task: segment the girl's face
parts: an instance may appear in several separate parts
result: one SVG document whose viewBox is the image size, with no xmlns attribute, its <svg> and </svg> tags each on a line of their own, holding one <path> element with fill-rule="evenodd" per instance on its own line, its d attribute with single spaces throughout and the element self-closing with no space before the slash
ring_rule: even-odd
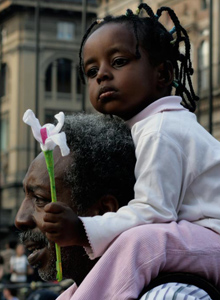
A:
<svg viewBox="0 0 220 300">
<path fill-rule="evenodd" d="M 83 53 L 85 73 L 88 81 L 90 101 L 96 110 L 102 113 L 116 115 L 126 120 L 128 120 L 162 95 L 158 84 L 160 77 L 160 67 L 153 67 L 150 63 L 146 52 L 142 47 L 138 47 L 142 58 L 137 59 L 135 55 L 136 41 L 132 27 L 130 29 L 123 24 L 110 23 L 104 25 L 93 33 L 88 39 L 85 44 Z"/>
</svg>

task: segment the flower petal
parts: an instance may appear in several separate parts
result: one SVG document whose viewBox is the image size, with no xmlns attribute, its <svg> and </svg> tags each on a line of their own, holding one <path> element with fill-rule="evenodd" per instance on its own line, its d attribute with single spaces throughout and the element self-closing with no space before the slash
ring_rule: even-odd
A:
<svg viewBox="0 0 220 300">
<path fill-rule="evenodd" d="M 42 127 L 47 129 L 48 137 L 54 134 L 53 133 L 53 132 L 55 128 L 55 125 L 50 123 L 46 123 L 48 124 L 42 125 L 44 126 Z"/>
<path fill-rule="evenodd" d="M 59 133 L 63 126 L 64 122 L 65 116 L 63 112 L 59 112 L 59 113 L 55 115 L 55 117 L 58 121 L 58 122 L 55 128 L 51 131 L 51 135 L 53 135 Z"/>
<path fill-rule="evenodd" d="M 29 124 L 27 125 L 31 126 L 32 131 L 35 138 L 38 142 L 42 143 L 42 140 L 40 132 L 41 126 L 39 121 L 36 117 L 32 110 L 29 109 L 24 113 L 23 118 L 24 123 Z"/>
<path fill-rule="evenodd" d="M 56 145 L 58 145 L 60 148 L 62 156 L 65 156 L 69 154 L 70 152 L 70 150 L 66 143 L 66 134 L 63 132 L 56 134 L 49 137 L 47 139 L 45 143 L 45 145 L 41 145 L 42 150 L 45 151 L 44 148 L 45 146 L 47 149 L 48 150 L 53 150 Z"/>
<path fill-rule="evenodd" d="M 45 144 L 45 142 L 48 137 L 47 131 L 46 127 L 42 127 L 40 131 L 41 136 L 43 144 Z"/>
<path fill-rule="evenodd" d="M 43 151 L 47 151 L 52 150 L 56 147 L 56 143 L 53 142 L 50 137 L 48 137 L 45 142 L 45 144 L 42 144 L 41 142 L 40 146 Z"/>
</svg>

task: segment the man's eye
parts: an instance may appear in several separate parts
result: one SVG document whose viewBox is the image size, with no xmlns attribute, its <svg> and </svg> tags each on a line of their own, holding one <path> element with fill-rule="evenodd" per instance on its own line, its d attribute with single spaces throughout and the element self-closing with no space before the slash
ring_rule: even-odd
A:
<svg viewBox="0 0 220 300">
<path fill-rule="evenodd" d="M 37 196 L 34 196 L 34 200 L 36 205 L 40 207 L 44 206 L 51 201 L 48 200 Z"/>
<path fill-rule="evenodd" d="M 87 77 L 90 78 L 94 78 L 97 74 L 97 70 L 98 72 L 97 68 L 93 67 L 94 68 L 89 69 L 86 74 Z"/>
<path fill-rule="evenodd" d="M 128 59 L 124 58 L 116 58 L 115 60 L 114 58 L 113 65 L 115 67 L 121 67 L 127 64 L 128 63 Z"/>
</svg>

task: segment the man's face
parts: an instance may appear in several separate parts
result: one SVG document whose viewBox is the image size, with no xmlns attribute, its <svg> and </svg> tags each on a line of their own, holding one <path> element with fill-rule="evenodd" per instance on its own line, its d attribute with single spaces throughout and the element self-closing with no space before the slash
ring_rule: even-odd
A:
<svg viewBox="0 0 220 300">
<path fill-rule="evenodd" d="M 42 152 L 31 164 L 23 182 L 25 197 L 18 212 L 15 220 L 15 224 L 18 229 L 22 230 L 21 239 L 31 254 L 28 257 L 29 264 L 34 267 L 38 268 L 39 274 L 43 280 L 47 281 L 56 279 L 56 259 L 54 243 L 51 243 L 47 240 L 42 228 L 42 222 L 44 214 L 44 206 L 50 202 L 51 202 L 50 185 L 48 173 L 46 166 L 44 156 Z M 86 271 L 88 273 L 91 268 L 91 262 L 87 257 L 83 248 L 81 247 L 74 246 L 72 247 L 65 247 L 61 248 L 62 263 L 63 269 L 63 274 L 64 278 L 72 278 L 77 282 L 83 280 Z M 65 184 L 63 181 L 65 168 L 68 166 L 71 161 L 70 156 L 62 157 L 57 147 L 54 151 L 55 176 L 57 196 L 57 200 L 65 203 L 71 207 L 74 210 L 71 204 L 71 191 Z"/>
</svg>

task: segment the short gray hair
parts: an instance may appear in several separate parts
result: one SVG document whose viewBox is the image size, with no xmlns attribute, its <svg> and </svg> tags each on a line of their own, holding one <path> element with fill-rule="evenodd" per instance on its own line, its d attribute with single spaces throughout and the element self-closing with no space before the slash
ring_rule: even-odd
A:
<svg viewBox="0 0 220 300">
<path fill-rule="evenodd" d="M 135 181 L 134 175 L 135 157 L 135 150 L 130 131 L 124 121 L 116 117 L 113 118 L 99 114 L 88 114 L 78 113 L 70 116 L 66 116 L 64 125 L 62 130 L 65 131 L 67 138 L 67 143 L 71 151 L 72 158 L 72 162 L 68 167 L 65 173 L 65 182 L 72 191 L 72 199 L 78 212 L 82 214 L 98 200 L 101 196 L 109 194 L 114 195 L 117 199 L 120 206 L 126 205 L 129 200 L 133 199 L 133 188 Z"/>
</svg>

